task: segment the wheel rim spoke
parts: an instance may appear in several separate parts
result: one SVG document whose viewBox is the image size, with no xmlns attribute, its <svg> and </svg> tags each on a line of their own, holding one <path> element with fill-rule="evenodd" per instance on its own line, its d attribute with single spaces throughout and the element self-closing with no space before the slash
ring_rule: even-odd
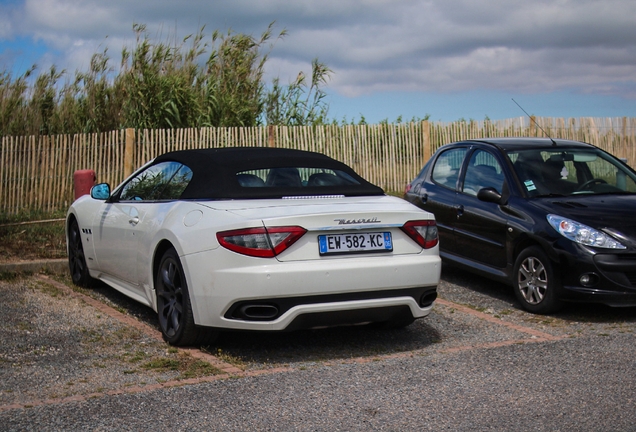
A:
<svg viewBox="0 0 636 432">
<path fill-rule="evenodd" d="M 547 273 L 545 267 L 542 262 L 534 257 L 528 257 L 521 265 L 519 268 L 518 277 L 518 288 L 525 299 L 529 303 L 535 305 L 543 301 L 548 287 Z"/>
<path fill-rule="evenodd" d="M 170 315 L 171 327 L 175 333 L 179 328 L 180 324 L 180 316 L 181 316 L 176 306 L 176 303 L 173 303 L 170 311 Z"/>
<path fill-rule="evenodd" d="M 168 263 L 166 267 L 162 273 L 162 277 L 164 285 L 165 285 L 173 294 L 175 290 L 174 283 L 174 267 L 172 263 Z"/>
<path fill-rule="evenodd" d="M 182 313 L 183 308 L 182 303 L 182 298 L 181 275 L 177 263 L 169 259 L 162 266 L 160 274 L 161 278 L 161 283 L 157 290 L 158 302 L 158 308 L 160 311 L 160 323 L 165 333 L 168 337 L 174 336 L 178 331 L 181 325 Z"/>
<path fill-rule="evenodd" d="M 70 232 L 69 251 L 69 265 L 72 277 L 74 281 L 79 281 L 86 269 L 85 258 L 81 241 L 81 237 L 78 226 L 75 223 L 71 228 Z"/>
</svg>

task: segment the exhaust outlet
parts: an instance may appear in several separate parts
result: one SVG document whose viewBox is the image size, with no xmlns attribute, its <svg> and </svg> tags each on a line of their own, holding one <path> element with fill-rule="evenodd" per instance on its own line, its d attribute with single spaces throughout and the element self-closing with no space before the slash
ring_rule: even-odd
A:
<svg viewBox="0 0 636 432">
<path fill-rule="evenodd" d="M 248 304 L 240 307 L 238 312 L 239 317 L 248 320 L 259 321 L 270 320 L 275 319 L 278 315 L 279 311 L 277 307 L 272 305 L 260 304 Z"/>
<path fill-rule="evenodd" d="M 430 292 L 424 293 L 420 299 L 420 307 L 427 307 L 431 306 L 436 299 L 437 297 L 437 291 L 432 291 L 434 292 Z"/>
</svg>

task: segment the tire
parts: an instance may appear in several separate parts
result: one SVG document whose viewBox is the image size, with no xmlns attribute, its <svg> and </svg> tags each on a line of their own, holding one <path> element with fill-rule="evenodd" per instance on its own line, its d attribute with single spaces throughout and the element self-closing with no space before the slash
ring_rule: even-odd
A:
<svg viewBox="0 0 636 432">
<path fill-rule="evenodd" d="M 532 246 L 523 250 L 517 258 L 514 269 L 513 280 L 513 285 L 516 297 L 522 305 L 524 309 L 537 314 L 549 314 L 557 311 L 562 307 L 562 303 L 557 297 L 557 289 L 560 283 L 553 269 L 552 263 L 544 252 L 538 246 Z"/>
<path fill-rule="evenodd" d="M 75 285 L 83 287 L 90 287 L 95 284 L 95 280 L 90 275 L 88 269 L 81 239 L 81 233 L 77 222 L 74 218 L 69 226 L 68 241 L 68 247 L 69 269 L 72 280 Z"/>
<path fill-rule="evenodd" d="M 198 345 L 211 343 L 216 337 L 216 333 L 209 330 L 195 325 L 188 288 L 184 272 L 177 253 L 174 248 L 169 248 L 161 258 L 156 276 L 155 285 L 157 300 L 157 307 L 159 326 L 164 340 L 170 344 L 177 346 Z"/>
</svg>

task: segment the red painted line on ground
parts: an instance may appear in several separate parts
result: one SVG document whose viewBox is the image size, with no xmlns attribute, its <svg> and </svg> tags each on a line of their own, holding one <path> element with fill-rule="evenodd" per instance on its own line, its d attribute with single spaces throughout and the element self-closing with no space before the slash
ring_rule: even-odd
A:
<svg viewBox="0 0 636 432">
<path fill-rule="evenodd" d="M 217 357 L 209 353 L 200 350 L 196 348 L 179 348 L 179 350 L 185 352 L 198 359 L 205 361 L 229 375 L 240 375 L 244 373 L 242 369 L 222 361 Z"/>
<path fill-rule="evenodd" d="M 542 340 L 551 341 L 561 340 L 562 338 L 528 327 L 505 321 L 488 314 L 481 312 L 475 310 L 463 305 L 442 299 L 438 297 L 435 302 L 444 306 L 455 309 L 467 314 L 472 315 L 486 321 L 507 327 L 514 330 L 531 335 Z"/>
<path fill-rule="evenodd" d="M 82 395 L 75 395 L 62 398 L 38 400 L 30 401 L 26 403 L 18 403 L 0 406 L 0 412 L 12 410 L 54 405 L 72 402 L 81 402 L 93 399 L 111 396 L 136 394 L 151 391 L 197 384 L 206 383 L 222 380 L 228 378 L 227 374 L 217 375 L 170 381 L 142 386 L 134 386 L 98 393 L 94 393 Z M 250 372 L 242 372 L 236 375 L 242 377 L 250 377 L 276 373 L 288 372 L 294 369 L 290 368 L 275 368 Z"/>
<path fill-rule="evenodd" d="M 139 393 L 182 386 L 213 382 L 233 377 L 252 377 L 294 371 L 299 369 L 285 367 L 245 371 L 222 361 L 213 355 L 194 348 L 179 348 L 193 357 L 206 361 L 224 372 L 217 375 L 172 381 L 142 386 L 128 387 L 105 392 L 71 396 L 63 398 L 34 401 L 0 406 L 0 412 L 17 409 L 60 404 L 71 402 L 79 402 L 100 397 Z M 565 338 L 556 336 L 514 323 L 510 323 L 454 302 L 438 298 L 436 302 L 441 305 L 476 317 L 491 323 L 504 326 L 522 333 L 530 335 L 531 339 L 517 339 L 446 348 L 435 350 L 440 353 L 452 353 L 477 349 L 488 349 L 520 344 L 558 341 Z M 71 296 L 79 299 L 111 317 L 116 319 L 141 331 L 145 334 L 158 340 L 162 340 L 160 332 L 144 323 L 122 313 L 103 303 L 88 296 L 75 291 L 63 284 L 51 279 L 44 275 L 36 275 L 39 279 L 56 287 Z M 404 352 L 391 354 L 352 358 L 334 362 L 324 362 L 323 366 L 330 367 L 335 363 L 342 364 L 364 364 L 382 360 L 406 358 L 416 356 L 418 352 Z"/>
<path fill-rule="evenodd" d="M 104 303 L 89 296 L 75 291 L 64 284 L 56 281 L 44 275 L 36 275 L 39 279 L 54 286 L 63 291 L 71 297 L 79 299 L 97 309 L 101 312 L 119 321 L 140 331 L 144 334 L 156 340 L 163 341 L 163 339 L 160 331 L 130 316 L 124 314 L 109 306 Z M 214 355 L 192 348 L 179 348 L 180 351 L 190 354 L 194 357 L 208 362 L 213 366 L 230 375 L 240 374 L 244 371 L 230 364 L 224 362 Z"/>
<path fill-rule="evenodd" d="M 440 353 L 451 353 L 481 349 L 488 349 L 521 344 L 549 342 L 564 339 L 560 338 L 548 340 L 544 338 L 533 338 L 531 339 L 518 339 L 492 342 L 437 349 L 435 352 Z M 341 364 L 364 364 L 382 360 L 407 358 L 420 355 L 424 350 L 420 350 L 416 351 L 389 354 L 385 354 L 367 357 L 359 357 L 347 359 L 337 362 Z M 333 362 L 326 362 L 324 366 L 332 366 Z"/>
<path fill-rule="evenodd" d="M 449 348 L 441 349 L 440 352 L 445 353 L 452 353 L 472 350 L 477 349 L 487 349 L 503 347 L 507 346 L 524 344 L 531 343 L 553 342 L 554 341 L 564 339 L 562 338 L 553 339 L 549 340 L 541 338 L 536 338 L 532 339 L 523 339 L 500 341 L 493 342 L 474 345 L 469 345 L 453 347 Z"/>
<path fill-rule="evenodd" d="M 161 333 L 136 319 L 120 312 L 104 303 L 89 296 L 73 290 L 66 285 L 55 280 L 45 275 L 39 274 L 35 276 L 42 281 L 49 284 L 62 291 L 70 297 L 78 299 L 107 315 L 119 321 L 140 331 L 147 336 L 157 340 L 162 340 Z"/>
</svg>

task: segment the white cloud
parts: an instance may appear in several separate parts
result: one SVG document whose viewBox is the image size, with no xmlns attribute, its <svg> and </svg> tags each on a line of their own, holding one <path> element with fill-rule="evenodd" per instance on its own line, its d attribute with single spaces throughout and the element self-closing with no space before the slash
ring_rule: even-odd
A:
<svg viewBox="0 0 636 432">
<path fill-rule="evenodd" d="M 301 69 L 306 71 L 312 59 L 317 57 L 335 71 L 329 89 L 351 97 L 382 91 L 406 91 L 453 92 L 483 89 L 526 92 L 544 92 L 570 90 L 632 96 L 636 80 L 636 2 L 629 0 L 412 0 L 398 2 L 389 0 L 319 1 L 259 0 L 210 1 L 140 0 L 133 2 L 122 0 L 27 0 L 0 7 L 0 39 L 7 40 L 18 35 L 42 41 L 58 53 L 55 64 L 70 71 L 87 67 L 91 55 L 107 47 L 114 58 L 124 45 L 134 44 L 133 22 L 147 24 L 150 35 L 161 40 L 178 40 L 205 25 L 209 36 L 212 30 L 232 30 L 258 36 L 276 19 L 275 31 L 288 30 L 290 35 L 275 44 L 267 69 L 270 76 L 279 75 L 283 83 L 291 81 Z"/>
</svg>

